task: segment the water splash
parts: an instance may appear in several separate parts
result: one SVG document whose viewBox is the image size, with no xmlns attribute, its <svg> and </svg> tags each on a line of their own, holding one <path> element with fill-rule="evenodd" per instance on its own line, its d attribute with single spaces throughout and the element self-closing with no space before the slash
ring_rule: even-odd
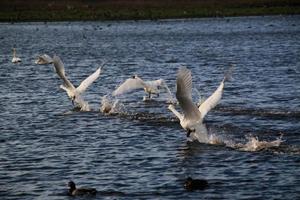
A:
<svg viewBox="0 0 300 200">
<path fill-rule="evenodd" d="M 223 145 L 230 148 L 241 151 L 244 151 L 255 152 L 270 149 L 279 147 L 283 141 L 282 137 L 284 137 L 282 135 L 277 138 L 276 139 L 271 141 L 259 140 L 257 136 L 256 137 L 251 135 L 250 136 L 246 136 L 246 142 L 244 143 L 235 141 L 235 140 L 230 138 L 224 137 L 214 134 L 210 134 L 209 137 L 209 142 L 207 143 L 214 145 Z"/>
<path fill-rule="evenodd" d="M 224 140 L 220 137 L 215 134 L 210 134 L 209 137 L 209 141 L 208 139 L 209 143 L 209 144 L 218 145 L 223 145 L 227 144 L 225 142 L 225 140 Z"/>
<path fill-rule="evenodd" d="M 120 113 L 124 112 L 124 105 L 121 103 L 120 103 L 118 99 L 114 100 L 111 99 L 106 95 L 102 97 L 101 100 L 100 112 L 107 114 L 113 114 Z"/>
<path fill-rule="evenodd" d="M 206 125 L 202 124 L 197 127 L 197 132 L 193 132 L 187 139 L 189 142 L 196 141 L 203 143 L 214 145 L 219 145 L 228 147 L 236 150 L 243 151 L 248 151 L 252 152 L 265 150 L 274 148 L 280 146 L 283 141 L 281 136 L 272 141 L 259 140 L 257 136 L 256 137 L 251 135 L 244 138 L 244 142 L 241 142 L 239 138 L 238 142 L 237 139 L 229 137 L 228 135 L 220 134 L 220 132 L 216 133 L 211 130 L 207 130 Z M 111 99 L 107 96 L 102 97 L 100 111 L 103 113 L 113 115 L 117 114 L 119 117 L 123 117 L 128 118 L 134 120 L 147 121 L 148 123 L 153 122 L 160 122 L 160 125 L 164 120 L 164 123 L 174 121 L 169 118 L 164 117 L 160 117 L 152 113 L 128 113 L 122 103 L 120 103 L 118 99 L 115 100 Z"/>
<path fill-rule="evenodd" d="M 282 134 L 281 136 L 276 139 L 277 140 L 269 141 L 259 140 L 258 137 L 250 136 L 246 139 L 248 139 L 248 142 L 245 144 L 237 144 L 238 149 L 242 151 L 252 151 L 250 152 L 265 150 L 263 149 L 268 149 L 276 147 L 279 147 L 282 142 L 283 142 L 282 138 Z"/>
<path fill-rule="evenodd" d="M 230 138 L 229 136 L 225 136 L 218 133 L 219 134 L 213 133 L 210 129 L 209 132 L 205 132 L 205 129 L 202 129 L 201 132 L 195 133 L 191 135 L 193 137 L 188 138 L 188 141 L 197 141 L 201 143 L 204 143 L 214 145 L 222 145 L 236 150 L 243 151 L 248 151 L 253 152 L 265 150 L 279 147 L 283 141 L 282 137 L 284 135 L 280 135 L 277 139 L 271 141 L 259 140 L 257 136 L 248 135 L 245 139 L 246 139 L 244 143 L 243 142 L 239 142 L 235 139 Z"/>
</svg>

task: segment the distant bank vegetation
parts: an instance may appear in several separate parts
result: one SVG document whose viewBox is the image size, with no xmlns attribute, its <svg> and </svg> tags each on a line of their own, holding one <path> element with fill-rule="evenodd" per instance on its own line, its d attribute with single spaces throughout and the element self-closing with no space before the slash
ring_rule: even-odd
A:
<svg viewBox="0 0 300 200">
<path fill-rule="evenodd" d="M 129 19 L 133 20 L 148 19 L 154 20 L 158 19 L 177 18 L 219 17 L 234 16 L 270 15 L 277 15 L 300 14 L 300 0 L 0 0 L 0 21 L 4 22 L 25 21 L 58 21 L 103 20 L 122 20 Z"/>
</svg>

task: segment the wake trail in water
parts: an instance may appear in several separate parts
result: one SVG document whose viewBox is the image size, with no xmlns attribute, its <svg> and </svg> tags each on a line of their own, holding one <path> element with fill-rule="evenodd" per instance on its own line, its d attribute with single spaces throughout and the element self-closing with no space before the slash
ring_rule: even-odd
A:
<svg viewBox="0 0 300 200">
<path fill-rule="evenodd" d="M 173 117 L 166 117 L 162 115 L 157 113 L 141 112 L 131 112 L 127 110 L 125 105 L 117 99 L 112 99 L 108 96 L 104 96 L 101 100 L 100 112 L 101 112 L 107 115 L 116 116 L 132 120 L 138 120 L 144 122 L 154 122 L 161 123 L 161 125 L 170 122 L 178 121 L 177 118 Z M 161 104 L 161 102 L 156 102 L 154 101 L 150 103 L 159 104 Z"/>
<path fill-rule="evenodd" d="M 206 143 L 213 145 L 222 145 L 235 150 L 252 152 L 256 152 L 265 150 L 269 150 L 273 151 L 280 149 L 280 152 L 289 152 L 288 149 L 292 149 L 292 152 L 300 152 L 300 148 L 296 147 L 294 148 L 286 147 L 282 148 L 283 138 L 283 134 L 276 138 L 268 141 L 264 139 L 260 139 L 256 136 L 249 135 L 245 137 L 242 142 L 240 139 L 234 138 L 230 138 L 229 135 L 225 135 L 211 130 L 208 133 L 208 139 Z M 104 113 L 105 115 L 114 116 L 131 120 L 137 120 L 142 122 L 151 123 L 167 126 L 174 125 L 178 123 L 178 119 L 174 117 L 161 115 L 163 114 L 144 112 L 131 112 L 127 111 L 126 106 L 117 99 L 112 98 L 106 95 L 101 98 L 100 112 Z M 297 112 L 292 113 L 288 112 L 268 112 L 256 109 L 252 110 L 252 114 L 263 114 L 270 116 L 279 116 L 283 115 L 287 117 L 290 115 L 294 116 L 298 116 Z M 229 112 L 236 112 L 240 114 L 244 113 L 248 113 L 249 109 L 234 108 L 236 109 L 220 107 L 219 110 L 226 109 L 231 111 Z M 238 129 L 239 132 L 248 132 L 240 127 Z M 225 130 L 227 127 L 217 126 L 219 130 L 219 128 Z M 233 130 L 230 127 L 228 131 L 227 129 L 225 134 Z M 154 102 L 154 104 L 159 104 L 160 106 L 162 102 Z"/>
<path fill-rule="evenodd" d="M 221 112 L 230 113 L 234 115 L 241 115 L 256 116 L 265 117 L 273 119 L 287 119 L 285 118 L 292 119 L 300 119 L 300 111 L 280 110 L 265 109 L 255 108 L 235 107 L 223 106 L 219 106 L 214 110 Z"/>
</svg>

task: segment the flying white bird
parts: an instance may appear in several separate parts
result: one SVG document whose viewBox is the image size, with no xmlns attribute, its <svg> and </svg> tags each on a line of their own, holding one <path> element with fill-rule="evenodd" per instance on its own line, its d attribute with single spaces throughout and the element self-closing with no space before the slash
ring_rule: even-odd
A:
<svg viewBox="0 0 300 200">
<path fill-rule="evenodd" d="M 188 138 L 194 139 L 198 139 L 199 142 L 208 143 L 209 141 L 205 124 L 203 124 L 203 120 L 207 113 L 217 105 L 221 99 L 224 87 L 224 83 L 227 79 L 229 75 L 227 74 L 224 78 L 215 92 L 198 107 L 193 103 L 192 98 L 192 80 L 191 71 L 184 67 L 179 69 L 177 76 L 177 86 L 176 97 L 183 112 L 183 115 L 177 111 L 173 105 L 169 105 L 168 109 L 172 111 L 174 114 L 180 121 L 181 126 L 187 131 Z"/>
<path fill-rule="evenodd" d="M 82 111 L 90 111 L 89 104 L 82 98 L 81 94 L 99 77 L 101 70 L 102 67 L 100 67 L 92 74 L 83 81 L 82 81 L 80 85 L 76 88 L 74 86 L 68 79 L 65 74 L 64 65 L 60 58 L 58 56 L 54 56 L 53 61 L 54 66 L 57 74 L 63 81 L 63 85 L 60 85 L 60 89 L 61 88 L 67 92 L 67 94 L 72 101 L 73 104 L 75 104 L 75 108 L 79 108 Z"/>
<path fill-rule="evenodd" d="M 148 93 L 148 97 L 146 96 L 144 96 L 143 100 L 148 100 L 152 99 L 152 95 L 154 94 L 158 96 L 162 89 L 168 93 L 170 100 L 173 100 L 172 94 L 169 89 L 164 80 L 162 79 L 160 79 L 152 81 L 145 81 L 136 75 L 135 75 L 128 79 L 118 87 L 112 94 L 114 96 L 120 95 L 131 91 L 137 89 L 144 89 L 145 92 Z"/>
<path fill-rule="evenodd" d="M 16 51 L 16 50 L 17 49 L 13 48 L 13 54 L 12 63 L 17 63 L 21 62 L 21 60 L 18 56 L 17 58 Z"/>
<path fill-rule="evenodd" d="M 44 55 L 39 55 L 35 61 L 35 64 L 43 65 L 46 64 L 51 64 L 53 63 L 53 59 L 48 55 L 46 54 L 42 54 Z"/>
</svg>

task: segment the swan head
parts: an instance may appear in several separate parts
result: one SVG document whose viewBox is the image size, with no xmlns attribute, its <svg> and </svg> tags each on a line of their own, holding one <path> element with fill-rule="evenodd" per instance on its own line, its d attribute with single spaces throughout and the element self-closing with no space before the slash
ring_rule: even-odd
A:
<svg viewBox="0 0 300 200">
<path fill-rule="evenodd" d="M 193 179 L 190 177 L 188 177 L 185 182 L 184 187 L 187 189 L 192 187 L 192 183 Z"/>
<path fill-rule="evenodd" d="M 68 188 L 69 186 L 70 190 L 75 190 L 76 188 L 76 186 L 74 182 L 73 181 L 69 181 L 68 184 Z"/>
<path fill-rule="evenodd" d="M 76 190 L 76 186 L 74 182 L 73 181 L 69 181 L 67 186 L 69 187 L 69 194 L 71 195 L 73 192 L 74 191 Z"/>
<path fill-rule="evenodd" d="M 133 79 L 137 79 L 139 77 L 137 75 L 133 75 L 132 78 Z"/>
<path fill-rule="evenodd" d="M 169 104 L 168 109 L 171 110 L 175 108 L 173 104 Z"/>
</svg>

